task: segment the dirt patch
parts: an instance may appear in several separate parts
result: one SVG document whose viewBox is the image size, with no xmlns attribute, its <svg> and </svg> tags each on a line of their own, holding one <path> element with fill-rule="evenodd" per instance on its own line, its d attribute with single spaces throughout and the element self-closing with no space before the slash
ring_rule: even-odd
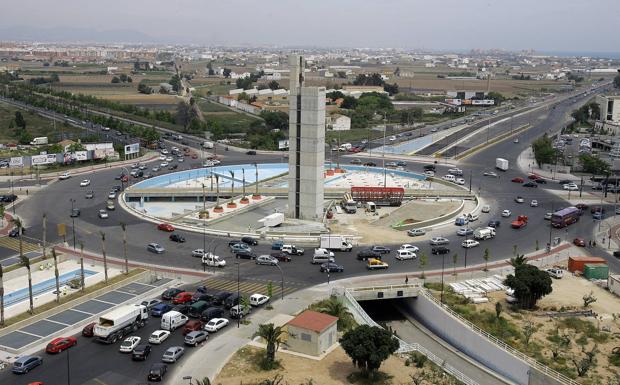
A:
<svg viewBox="0 0 620 385">
<path fill-rule="evenodd" d="M 279 374 L 283 376 L 283 384 L 289 384 L 293 385 L 305 383 L 312 379 L 313 384 L 327 385 L 350 384 L 347 378 L 351 373 L 358 372 L 342 348 L 338 347 L 320 361 L 304 358 L 281 352 L 277 352 L 277 358 L 280 362 L 281 368 L 269 371 L 257 371 L 257 363 L 262 351 L 258 348 L 247 346 L 238 351 L 228 362 L 212 383 L 224 385 L 254 384 L 267 379 L 272 379 Z M 411 382 L 410 375 L 420 370 L 412 366 L 405 366 L 405 358 L 395 355 L 389 358 L 381 366 L 380 371 L 392 376 L 391 380 L 384 383 L 397 385 Z"/>
</svg>

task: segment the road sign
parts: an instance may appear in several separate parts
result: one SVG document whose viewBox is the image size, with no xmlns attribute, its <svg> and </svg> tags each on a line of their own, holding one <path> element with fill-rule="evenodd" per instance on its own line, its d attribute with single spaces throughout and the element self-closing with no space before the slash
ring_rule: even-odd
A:
<svg viewBox="0 0 620 385">
<path fill-rule="evenodd" d="M 66 235 L 66 225 L 63 223 L 59 223 L 58 225 L 57 223 L 57 228 L 58 236 L 61 237 L 65 237 Z"/>
</svg>

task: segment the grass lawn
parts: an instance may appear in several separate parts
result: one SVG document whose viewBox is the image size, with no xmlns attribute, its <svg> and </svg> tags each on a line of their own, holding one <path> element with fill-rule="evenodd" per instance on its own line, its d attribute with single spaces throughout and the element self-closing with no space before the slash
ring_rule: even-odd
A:
<svg viewBox="0 0 620 385">
<path fill-rule="evenodd" d="M 202 100 L 198 103 L 200 108 L 203 113 L 216 112 L 232 112 L 229 108 L 209 101 L 203 100 Z"/>
<path fill-rule="evenodd" d="M 16 143 L 18 138 L 15 134 L 15 129 L 9 128 L 11 121 L 14 121 L 16 111 L 20 111 L 22 114 L 26 123 L 26 130 L 34 137 L 48 136 L 50 141 L 55 137 L 53 127 L 53 121 L 33 113 L 0 103 L 0 143 Z M 56 132 L 60 133 L 61 127 L 64 132 L 81 132 L 81 130 L 72 126 L 67 127 L 62 126 L 62 122 L 56 121 Z"/>
<path fill-rule="evenodd" d="M 239 113 L 234 112 L 229 110 L 229 112 L 204 113 L 205 119 L 209 122 L 216 122 L 223 128 L 225 132 L 230 133 L 246 132 L 250 125 L 250 124 L 259 119 L 245 114 Z"/>
</svg>

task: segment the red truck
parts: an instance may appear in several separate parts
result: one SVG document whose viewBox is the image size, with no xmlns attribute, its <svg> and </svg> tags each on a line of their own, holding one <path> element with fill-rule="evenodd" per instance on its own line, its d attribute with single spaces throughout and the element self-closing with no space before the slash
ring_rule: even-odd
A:
<svg viewBox="0 0 620 385">
<path fill-rule="evenodd" d="M 517 229 L 521 228 L 527 225 L 528 219 L 528 217 L 524 215 L 519 215 L 515 221 L 511 222 L 511 227 Z"/>
</svg>

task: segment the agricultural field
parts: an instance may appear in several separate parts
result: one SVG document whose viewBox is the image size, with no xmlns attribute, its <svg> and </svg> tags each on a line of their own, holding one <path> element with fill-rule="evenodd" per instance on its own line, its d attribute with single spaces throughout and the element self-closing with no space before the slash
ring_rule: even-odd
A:
<svg viewBox="0 0 620 385">
<path fill-rule="evenodd" d="M 42 117 L 34 113 L 0 103 L 0 143 L 18 143 L 19 135 L 21 132 L 21 128 L 15 128 L 15 112 L 20 111 L 26 123 L 26 131 L 32 137 L 48 136 L 51 143 L 59 138 L 61 131 L 65 133 L 78 133 L 83 131 L 81 129 L 65 125 L 61 122 L 56 122 L 56 132 L 53 128 L 53 121 Z"/>
</svg>

